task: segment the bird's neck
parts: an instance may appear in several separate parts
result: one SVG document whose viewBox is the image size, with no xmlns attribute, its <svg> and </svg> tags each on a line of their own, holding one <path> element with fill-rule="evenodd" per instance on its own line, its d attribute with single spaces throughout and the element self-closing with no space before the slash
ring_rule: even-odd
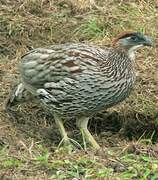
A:
<svg viewBox="0 0 158 180">
<path fill-rule="evenodd" d="M 135 68 L 135 51 L 133 51 L 122 49 L 119 48 L 119 49 L 114 48 L 110 54 L 111 54 L 109 60 L 110 61 L 109 64 L 111 64 L 115 66 L 116 70 L 117 71 L 121 73 L 123 72 L 127 72 L 125 71 L 128 70 L 128 73 L 133 72 Z"/>
<path fill-rule="evenodd" d="M 114 67 L 117 72 L 119 72 L 123 70 L 123 72 L 126 68 L 130 70 L 131 69 L 133 68 L 134 63 L 133 58 L 135 58 L 131 56 L 133 55 L 130 51 L 130 53 L 124 49 L 116 48 L 111 48 L 111 50 L 109 52 L 108 56 L 105 61 L 103 61 L 102 65 L 102 69 L 106 71 L 110 71 L 107 69 L 110 69 Z"/>
</svg>

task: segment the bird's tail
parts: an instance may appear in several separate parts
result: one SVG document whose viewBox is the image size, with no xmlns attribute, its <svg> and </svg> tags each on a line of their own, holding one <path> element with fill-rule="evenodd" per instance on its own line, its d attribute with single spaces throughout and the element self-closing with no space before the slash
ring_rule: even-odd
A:
<svg viewBox="0 0 158 180">
<path fill-rule="evenodd" d="M 27 91 L 22 83 L 19 84 L 14 86 L 11 90 L 8 96 L 4 102 L 3 107 L 4 111 L 10 116 L 14 118 L 15 118 L 15 113 L 12 109 L 12 107 L 18 104 L 18 103 L 22 103 L 29 100 L 29 99 L 33 98 L 33 95 L 28 91 Z"/>
</svg>

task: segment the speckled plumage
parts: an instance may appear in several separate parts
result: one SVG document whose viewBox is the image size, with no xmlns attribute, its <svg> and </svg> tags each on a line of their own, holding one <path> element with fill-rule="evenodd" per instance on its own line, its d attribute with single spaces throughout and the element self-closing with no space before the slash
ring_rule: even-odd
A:
<svg viewBox="0 0 158 180">
<path fill-rule="evenodd" d="M 46 48 L 40 48 L 32 50 L 22 57 L 19 69 L 20 69 L 20 74 L 21 82 L 14 90 L 7 101 L 6 107 L 12 104 L 15 100 L 33 96 L 38 99 L 53 113 L 55 121 L 65 142 L 70 141 L 65 130 L 61 118 L 76 118 L 76 122 L 82 133 L 95 149 L 99 149 L 99 146 L 90 133 L 87 128 L 89 117 L 95 113 L 110 107 L 124 100 L 130 93 L 134 84 L 135 80 L 134 54 L 137 49 L 143 46 L 151 46 L 152 42 L 148 37 L 136 32 L 126 32 L 116 38 L 112 47 L 104 49 L 90 45 L 69 43 L 51 46 Z"/>
<path fill-rule="evenodd" d="M 135 77 L 133 65 L 133 60 L 129 58 L 125 52 L 117 51 L 113 48 L 105 49 L 97 48 L 93 46 L 89 46 L 84 44 L 64 44 L 62 45 L 55 45 L 45 49 L 35 49 L 23 57 L 20 65 L 20 69 L 22 81 L 25 87 L 34 94 L 39 96 L 39 97 L 51 110 L 67 117 L 70 116 L 91 115 L 96 112 L 111 106 L 125 99 L 129 94 L 135 81 Z"/>
</svg>

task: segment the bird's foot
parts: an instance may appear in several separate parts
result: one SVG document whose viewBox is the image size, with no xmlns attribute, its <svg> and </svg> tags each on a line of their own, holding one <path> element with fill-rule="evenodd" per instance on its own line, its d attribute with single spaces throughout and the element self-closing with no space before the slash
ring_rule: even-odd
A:
<svg viewBox="0 0 158 180">
<path fill-rule="evenodd" d="M 63 147 L 72 152 L 74 150 L 76 150 L 76 148 L 83 149 L 81 145 L 76 141 L 74 139 L 68 138 L 64 139 L 64 137 L 60 142 L 58 146 L 58 148 L 61 148 L 62 144 L 63 146 Z"/>
</svg>

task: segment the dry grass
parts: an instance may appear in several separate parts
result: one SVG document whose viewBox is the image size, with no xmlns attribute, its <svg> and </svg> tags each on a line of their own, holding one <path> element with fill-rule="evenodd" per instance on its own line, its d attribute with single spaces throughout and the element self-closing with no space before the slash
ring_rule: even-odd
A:
<svg viewBox="0 0 158 180">
<path fill-rule="evenodd" d="M 102 155 L 96 155 L 90 149 L 88 154 L 82 151 L 76 150 L 71 155 L 67 154 L 67 150 L 63 149 L 57 150 L 57 145 L 60 140 L 59 134 L 53 121 L 49 114 L 45 113 L 37 104 L 32 103 L 16 106 L 17 120 L 11 120 L 3 111 L 0 106 L 0 174 L 1 178 L 22 179 L 54 179 L 70 179 L 74 178 L 81 179 L 117 179 L 145 178 L 157 177 L 158 171 L 158 163 L 156 159 L 158 152 L 157 142 L 158 122 L 158 63 L 157 59 L 158 55 L 157 45 L 158 41 L 158 24 L 156 21 L 158 17 L 157 0 L 150 1 L 140 0 L 125 1 L 119 0 L 107 1 L 96 0 L 94 1 L 88 0 L 84 1 L 80 0 L 71 1 L 57 0 L 6 0 L 8 1 L 0 0 L 0 53 L 0 86 L 1 84 L 0 101 L 1 106 L 8 94 L 10 88 L 18 79 L 18 63 L 22 55 L 27 51 L 32 48 L 45 46 L 56 43 L 71 42 L 82 42 L 105 46 L 110 44 L 113 37 L 119 32 L 129 29 L 144 32 L 153 38 L 155 43 L 155 48 L 151 49 L 145 49 L 138 53 L 137 64 L 138 77 L 134 92 L 128 99 L 116 107 L 108 110 L 108 113 L 98 114 L 90 123 L 91 130 L 96 136 L 97 141 L 102 145 L 104 152 Z M 75 126 L 68 122 L 67 127 L 69 130 L 69 134 L 80 142 L 82 141 Z M 114 134 L 123 128 L 123 137 L 121 138 Z M 125 136 L 134 140 L 131 142 L 126 140 Z M 141 141 L 137 139 L 143 134 Z M 142 139 L 149 138 L 144 142 Z M 156 144 L 152 145 L 153 140 Z"/>
</svg>

